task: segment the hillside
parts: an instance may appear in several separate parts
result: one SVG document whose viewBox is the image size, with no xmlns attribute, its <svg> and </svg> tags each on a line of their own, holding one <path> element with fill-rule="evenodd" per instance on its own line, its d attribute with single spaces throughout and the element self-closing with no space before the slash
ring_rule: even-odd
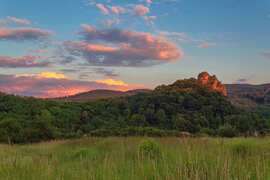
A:
<svg viewBox="0 0 270 180">
<path fill-rule="evenodd" d="M 215 76 L 210 76 L 208 73 L 204 72 L 199 74 L 197 79 L 214 90 L 221 92 L 224 95 L 229 97 L 229 98 L 234 104 L 242 106 L 251 107 L 259 105 L 265 105 L 270 104 L 270 84 L 255 85 L 245 84 L 227 84 L 223 85 Z M 74 95 L 65 97 L 53 98 L 53 100 L 61 101 L 82 102 L 87 102 L 96 100 L 101 99 L 122 97 L 135 95 L 139 93 L 151 92 L 151 89 L 139 89 L 123 92 L 122 91 L 106 90 L 98 89 L 100 90 L 95 90 Z"/>
<path fill-rule="evenodd" d="M 84 135 L 95 136 L 178 136 L 181 131 L 189 132 L 195 134 L 202 134 L 228 136 L 234 136 L 245 133 L 251 133 L 257 130 L 261 130 L 269 127 L 270 120 L 264 119 L 257 115 L 240 109 L 232 104 L 219 88 L 211 81 L 204 83 L 200 79 L 190 78 L 191 79 L 178 80 L 174 83 L 170 85 L 163 85 L 159 86 L 150 92 L 142 93 L 135 91 L 135 95 L 112 98 L 87 102 L 65 102 L 60 101 L 31 98 L 24 98 L 12 95 L 0 94 L 0 142 L 5 142 L 20 143 L 46 141 L 47 140 L 80 137 Z M 220 82 L 219 87 L 223 86 Z"/>
<path fill-rule="evenodd" d="M 87 102 L 96 100 L 101 99 L 111 98 L 115 98 L 127 96 L 135 95 L 139 93 L 144 93 L 152 91 L 148 89 L 139 89 L 127 91 L 126 92 L 120 91 L 108 90 L 98 89 L 100 90 L 95 90 L 87 92 L 81 93 L 74 95 L 65 97 L 53 98 L 55 100 L 59 101 L 63 101 L 82 102 Z"/>
<path fill-rule="evenodd" d="M 228 97 L 233 101 L 233 103 L 246 106 L 250 106 L 263 105 L 270 104 L 270 84 L 255 85 L 245 84 L 227 84 L 225 85 L 228 93 Z"/>
<path fill-rule="evenodd" d="M 62 101 L 81 102 L 87 102 L 101 99 L 122 97 L 135 95 L 141 93 L 147 93 L 153 91 L 149 89 L 137 89 L 124 92 L 122 91 L 109 90 L 97 89 L 99 90 L 94 90 L 87 92 L 77 94 L 70 96 L 56 98 L 52 98 L 52 100 Z M 198 75 L 198 77 L 196 81 L 201 82 L 201 86 L 198 88 L 202 88 L 204 86 L 208 87 L 209 91 L 210 89 L 212 90 L 220 92 L 225 96 L 227 95 L 226 89 L 224 85 L 215 77 L 217 76 L 210 76 L 210 74 L 206 72 L 203 72 Z M 182 82 L 184 81 L 180 80 L 171 85 L 169 85 L 166 87 L 177 86 L 177 83 Z M 187 84 L 188 88 L 191 88 L 192 84 Z M 159 86 L 155 89 L 166 86 L 167 85 L 161 85 L 163 86 Z"/>
</svg>

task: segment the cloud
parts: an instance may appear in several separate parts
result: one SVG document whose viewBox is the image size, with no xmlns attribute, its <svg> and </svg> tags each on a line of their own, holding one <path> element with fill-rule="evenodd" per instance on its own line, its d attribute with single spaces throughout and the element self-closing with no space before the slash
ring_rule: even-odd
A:
<svg viewBox="0 0 270 180">
<path fill-rule="evenodd" d="M 261 55 L 267 58 L 270 58 L 270 51 L 265 51 L 261 53 Z"/>
<path fill-rule="evenodd" d="M 76 73 L 80 71 L 81 70 L 75 69 L 61 69 L 60 71 L 64 73 Z"/>
<path fill-rule="evenodd" d="M 187 35 L 185 33 L 181 32 L 175 32 L 161 31 L 157 31 L 158 34 L 163 36 L 178 37 L 184 37 Z"/>
<path fill-rule="evenodd" d="M 216 43 L 204 42 L 206 43 L 202 43 L 197 46 L 199 48 L 209 47 L 212 46 L 216 46 Z"/>
<path fill-rule="evenodd" d="M 49 37 L 49 36 L 53 36 L 54 34 L 52 31 L 44 30 L 36 28 L 17 28 L 13 29 L 0 29 L 0 40 L 6 40 L 17 41 L 34 40 L 43 40 Z"/>
<path fill-rule="evenodd" d="M 63 74 L 58 74 L 54 72 L 43 72 L 40 74 L 18 74 L 14 76 L 17 77 L 31 77 L 40 78 L 44 78 L 59 79 L 69 79 Z"/>
<path fill-rule="evenodd" d="M 150 6 L 152 2 L 152 0 L 139 0 L 139 2 L 146 2 L 148 6 Z"/>
<path fill-rule="evenodd" d="M 134 31 L 114 29 L 101 30 L 101 31 L 93 27 L 83 25 L 84 30 L 81 31 L 77 34 L 81 35 L 83 42 L 75 41 L 66 41 L 62 43 L 63 45 L 70 54 L 82 57 L 91 65 L 100 66 L 134 66 L 132 67 L 141 66 L 150 66 L 167 62 L 180 60 L 183 55 L 180 48 L 171 42 L 159 37 L 152 35 L 148 33 L 141 33 Z"/>
<path fill-rule="evenodd" d="M 124 14 L 126 11 L 123 7 L 119 6 L 109 6 L 109 7 L 113 13 L 119 15 L 120 14 Z"/>
<path fill-rule="evenodd" d="M 107 77 L 117 77 L 118 75 L 118 74 L 111 70 L 108 70 L 104 68 L 94 68 L 93 71 L 94 69 L 94 73 L 105 75 Z"/>
<path fill-rule="evenodd" d="M 88 91 L 96 89 L 103 89 L 118 90 L 125 91 L 133 89 L 142 88 L 146 88 L 143 86 L 138 86 L 126 85 L 126 83 L 122 83 L 125 85 L 113 85 L 91 81 L 84 81 L 68 79 L 64 78 L 42 77 L 39 75 L 24 76 L 14 75 L 8 75 L 0 74 L 0 91 L 7 93 L 10 93 L 25 96 L 30 96 L 41 97 L 45 98 L 52 97 L 66 96 Z"/>
<path fill-rule="evenodd" d="M 105 8 L 103 4 L 96 4 L 96 5 L 104 14 L 109 15 L 109 13 L 108 9 Z"/>
<path fill-rule="evenodd" d="M 50 66 L 50 62 L 46 61 L 42 62 L 37 62 L 35 61 L 40 61 L 41 59 L 40 57 L 30 56 L 25 56 L 17 58 L 7 57 L 1 57 L 0 55 L 0 68 L 24 68 L 37 67 L 41 68 L 44 67 L 48 67 Z"/>
<path fill-rule="evenodd" d="M 83 73 L 79 74 L 79 79 L 83 80 L 84 79 L 89 79 L 89 77 L 88 73 Z"/>
<path fill-rule="evenodd" d="M 241 78 L 237 80 L 236 79 L 235 84 L 240 84 L 247 83 L 249 79 L 245 78 Z"/>
<path fill-rule="evenodd" d="M 51 52 L 49 50 L 45 49 L 31 49 L 29 50 L 28 51 L 28 52 L 35 53 L 41 53 L 48 54 Z"/>
<path fill-rule="evenodd" d="M 150 25 L 154 25 L 154 21 L 152 21 L 156 19 L 156 16 L 144 16 L 143 19 L 145 20 L 146 24 Z"/>
<path fill-rule="evenodd" d="M 11 22 L 16 23 L 27 25 L 30 25 L 31 23 L 29 20 L 25 19 L 21 19 L 14 17 L 12 17 L 8 16 L 8 20 Z"/>
<path fill-rule="evenodd" d="M 109 27 L 115 24 L 120 24 L 120 20 L 118 19 L 112 20 L 108 19 L 110 20 L 103 21 L 102 23 L 104 27 Z"/>
<path fill-rule="evenodd" d="M 109 85 L 114 85 L 123 86 L 127 87 L 129 85 L 123 82 L 124 81 L 119 81 L 111 79 L 106 79 L 104 80 L 95 80 L 95 82 L 104 84 Z"/>
<path fill-rule="evenodd" d="M 150 12 L 149 8 L 142 5 L 136 5 L 134 8 L 134 13 L 138 16 L 142 16 Z"/>
</svg>

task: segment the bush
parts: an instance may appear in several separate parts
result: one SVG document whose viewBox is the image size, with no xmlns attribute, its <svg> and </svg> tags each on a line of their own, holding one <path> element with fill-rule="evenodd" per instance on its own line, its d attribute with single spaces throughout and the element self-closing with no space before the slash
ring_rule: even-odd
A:
<svg viewBox="0 0 270 180">
<path fill-rule="evenodd" d="M 229 125 L 227 125 L 220 127 L 218 130 L 218 135 L 222 137 L 227 137 L 229 138 L 236 137 L 238 133 L 236 129 Z"/>
<path fill-rule="evenodd" d="M 144 140 L 140 142 L 139 146 L 139 150 L 140 154 L 144 155 L 142 156 L 147 156 L 151 158 L 155 158 L 160 156 L 161 154 L 161 149 L 159 145 L 156 141 L 155 139 L 151 138 Z"/>
<path fill-rule="evenodd" d="M 205 134 L 209 136 L 214 136 L 215 135 L 215 131 L 213 129 L 205 128 L 201 128 L 199 134 Z"/>
</svg>

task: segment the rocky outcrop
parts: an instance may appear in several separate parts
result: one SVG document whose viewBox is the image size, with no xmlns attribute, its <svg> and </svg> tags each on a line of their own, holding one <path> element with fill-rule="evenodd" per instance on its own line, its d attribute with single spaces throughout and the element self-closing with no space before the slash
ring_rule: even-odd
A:
<svg viewBox="0 0 270 180">
<path fill-rule="evenodd" d="M 224 96 L 227 96 L 227 93 L 225 85 L 224 85 L 219 81 L 215 75 L 211 76 L 210 74 L 206 72 L 203 72 L 198 75 L 198 80 L 200 80 L 203 84 L 208 85 L 214 90 L 221 92 Z"/>
</svg>

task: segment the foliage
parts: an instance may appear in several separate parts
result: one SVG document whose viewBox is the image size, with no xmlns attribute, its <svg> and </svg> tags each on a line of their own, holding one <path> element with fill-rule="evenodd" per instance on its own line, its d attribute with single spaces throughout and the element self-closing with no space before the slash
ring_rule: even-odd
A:
<svg viewBox="0 0 270 180">
<path fill-rule="evenodd" d="M 139 152 L 144 156 L 150 157 L 151 158 L 155 158 L 160 156 L 161 154 L 161 149 L 159 145 L 156 141 L 155 139 L 151 138 L 144 140 L 140 142 L 139 147 Z"/>
<path fill-rule="evenodd" d="M 224 125 L 226 126 L 221 126 L 218 130 L 218 135 L 222 137 L 226 137 L 231 138 L 237 136 L 238 133 L 237 130 L 230 125 Z"/>
<path fill-rule="evenodd" d="M 163 85 L 156 88 L 153 92 L 145 93 L 140 93 L 133 96 L 101 100 L 90 102 L 59 102 L 52 100 L 46 100 L 31 98 L 26 98 L 10 95 L 0 94 L 0 142 L 11 143 L 21 143 L 45 141 L 56 139 L 75 138 L 85 136 L 179 136 L 179 132 L 183 131 L 195 134 L 199 133 L 203 133 L 213 136 L 219 130 L 221 135 L 230 130 L 223 127 L 228 124 L 233 131 L 233 135 L 236 135 L 235 131 L 241 134 L 267 129 L 270 124 L 268 118 L 262 118 L 254 112 L 249 112 L 232 105 L 228 98 L 206 86 L 196 79 L 192 79 L 179 80 L 172 84 L 167 86 Z"/>
</svg>

